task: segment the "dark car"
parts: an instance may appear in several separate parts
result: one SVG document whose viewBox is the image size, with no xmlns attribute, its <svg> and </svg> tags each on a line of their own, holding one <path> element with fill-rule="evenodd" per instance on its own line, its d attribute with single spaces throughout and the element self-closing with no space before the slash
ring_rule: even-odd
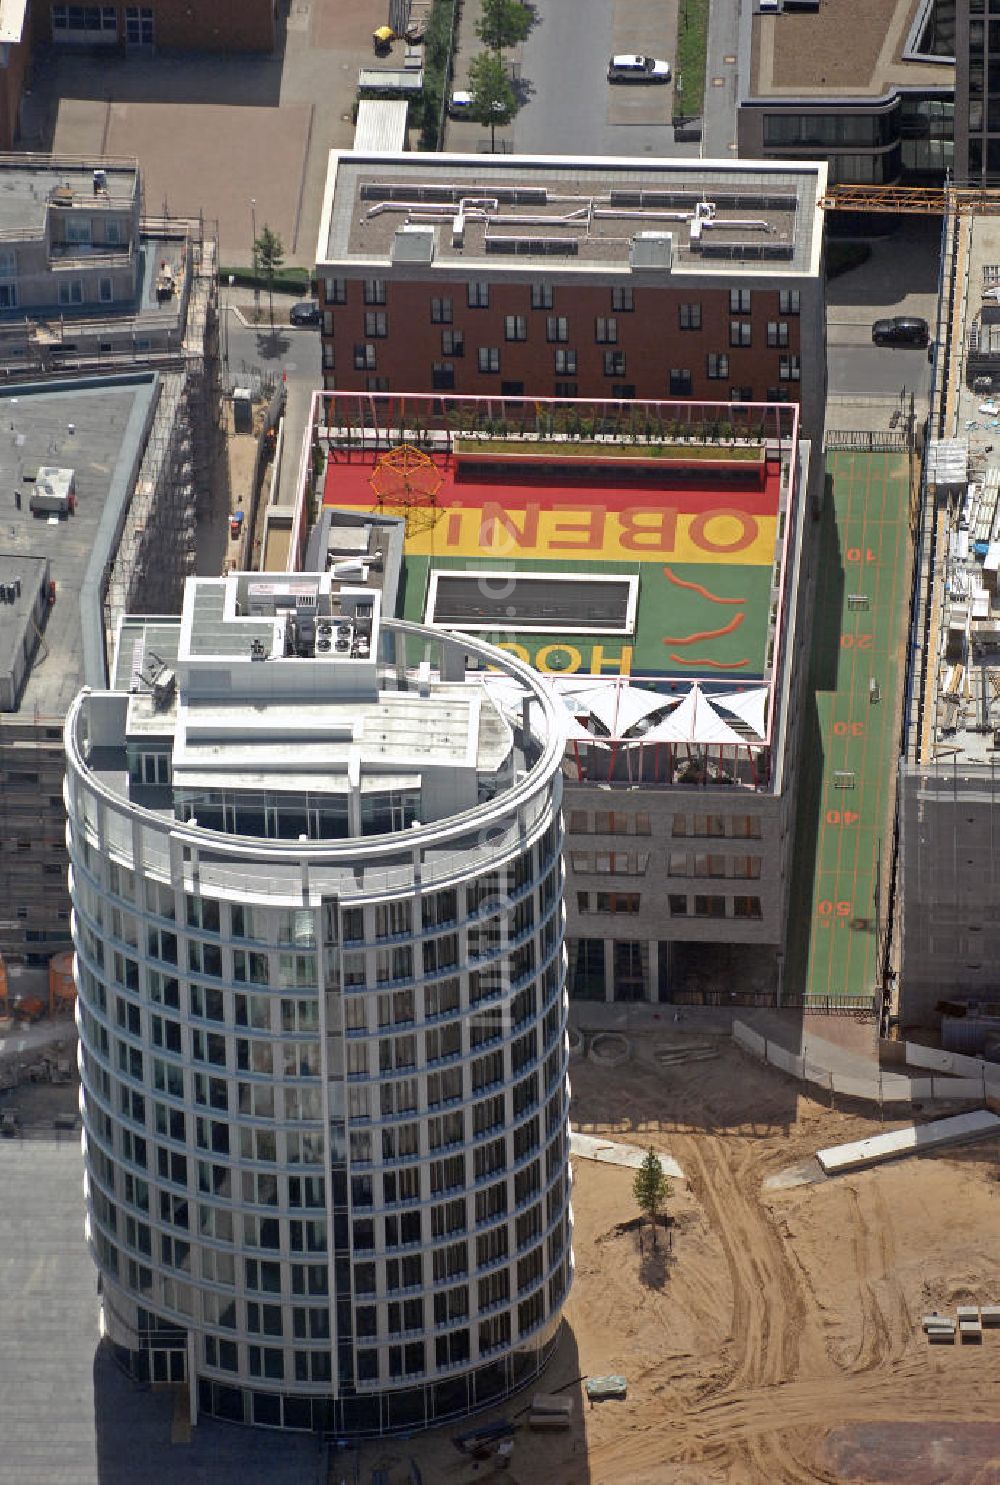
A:
<svg viewBox="0 0 1000 1485">
<path fill-rule="evenodd" d="M 289 313 L 290 324 L 298 326 L 319 326 L 321 318 L 318 300 L 308 300 L 293 305 Z"/>
<path fill-rule="evenodd" d="M 872 325 L 872 340 L 877 345 L 906 346 L 925 347 L 929 340 L 929 327 L 926 319 L 910 316 L 899 316 L 877 320 Z"/>
</svg>

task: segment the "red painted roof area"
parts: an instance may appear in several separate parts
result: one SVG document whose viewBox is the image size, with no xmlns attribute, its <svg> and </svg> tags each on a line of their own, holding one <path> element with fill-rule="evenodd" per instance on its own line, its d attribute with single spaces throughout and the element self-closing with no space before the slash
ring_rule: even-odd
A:
<svg viewBox="0 0 1000 1485">
<path fill-rule="evenodd" d="M 642 461 L 639 469 L 625 467 L 629 460 L 605 469 L 588 461 L 578 472 L 570 468 L 571 460 L 527 467 L 518 459 L 489 466 L 489 473 L 480 465 L 480 477 L 472 478 L 468 454 L 461 469 L 449 455 L 434 460 L 441 483 L 433 503 L 442 508 L 456 506 L 476 508 L 495 503 L 504 495 L 511 504 L 522 502 L 546 510 L 565 505 L 578 509 L 593 502 L 612 510 L 668 506 L 685 513 L 730 507 L 755 515 L 776 515 L 782 480 L 777 461 L 736 466 L 675 469 Z M 328 463 L 322 503 L 375 511 L 379 502 L 370 481 L 375 465 L 375 453 L 366 450 Z M 423 478 L 416 483 L 417 492 L 426 488 Z M 394 501 L 386 494 L 384 504 L 391 509 Z"/>
</svg>

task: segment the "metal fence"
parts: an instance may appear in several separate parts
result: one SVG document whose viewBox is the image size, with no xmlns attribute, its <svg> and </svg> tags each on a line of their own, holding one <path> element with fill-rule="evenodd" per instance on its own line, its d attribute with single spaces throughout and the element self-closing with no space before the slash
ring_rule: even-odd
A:
<svg viewBox="0 0 1000 1485">
<path fill-rule="evenodd" d="M 867 453 L 883 452 L 904 454 L 910 451 L 910 436 L 905 432 L 894 430 L 827 430 L 825 437 L 825 445 L 828 451 L 855 451 Z"/>
</svg>

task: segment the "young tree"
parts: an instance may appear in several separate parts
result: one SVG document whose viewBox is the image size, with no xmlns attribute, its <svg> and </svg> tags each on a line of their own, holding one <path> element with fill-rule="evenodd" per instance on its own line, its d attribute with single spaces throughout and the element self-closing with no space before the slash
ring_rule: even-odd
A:
<svg viewBox="0 0 1000 1485">
<path fill-rule="evenodd" d="M 480 40 L 493 51 L 498 52 L 507 47 L 513 46 L 525 39 L 531 27 L 532 15 L 530 8 L 519 0 L 482 0 L 481 18 L 476 23 L 476 33 Z"/>
<path fill-rule="evenodd" d="M 273 311 L 273 284 L 275 276 L 280 270 L 284 261 L 284 251 L 281 237 L 270 229 L 269 225 L 265 223 L 254 244 L 255 269 L 263 273 L 267 282 L 269 298 L 269 316 L 272 327 L 274 322 Z"/>
<path fill-rule="evenodd" d="M 672 1194 L 670 1183 L 654 1150 L 651 1146 L 634 1178 L 633 1189 L 634 1197 L 643 1214 L 647 1216 L 652 1225 L 654 1250 L 657 1246 L 656 1229 L 656 1221 L 662 1207 Z"/>
<path fill-rule="evenodd" d="M 472 99 L 469 115 L 474 120 L 491 128 L 491 152 L 495 152 L 495 127 L 507 124 L 517 110 L 517 100 L 500 55 L 493 52 L 483 52 L 473 58 L 469 67 L 469 89 Z"/>
</svg>

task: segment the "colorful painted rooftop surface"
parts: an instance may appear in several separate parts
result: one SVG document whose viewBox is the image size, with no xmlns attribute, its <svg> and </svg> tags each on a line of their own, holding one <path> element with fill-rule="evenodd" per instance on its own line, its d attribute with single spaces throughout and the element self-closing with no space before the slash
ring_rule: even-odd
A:
<svg viewBox="0 0 1000 1485">
<path fill-rule="evenodd" d="M 399 515 L 406 521 L 405 558 L 398 607 L 405 618 L 476 632 L 548 672 L 758 682 L 771 678 L 776 593 L 781 591 L 786 537 L 781 511 L 788 466 L 760 445 L 687 446 L 456 438 L 449 449 L 333 450 L 326 471 L 324 505 Z"/>
</svg>

